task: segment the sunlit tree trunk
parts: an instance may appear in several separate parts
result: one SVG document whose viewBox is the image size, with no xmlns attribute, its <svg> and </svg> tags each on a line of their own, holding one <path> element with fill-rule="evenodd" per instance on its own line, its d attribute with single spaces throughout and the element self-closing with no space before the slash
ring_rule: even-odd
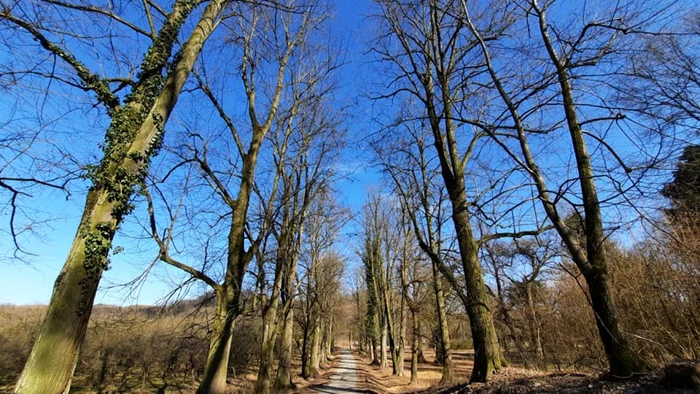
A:
<svg viewBox="0 0 700 394">
<path fill-rule="evenodd" d="M 332 314 L 328 317 L 328 322 L 326 327 L 325 346 L 325 359 L 328 360 L 333 353 L 332 349 L 333 345 L 334 325 L 334 318 Z"/>
<path fill-rule="evenodd" d="M 380 368 L 387 368 L 388 364 L 387 351 L 387 328 L 386 324 L 382 324 L 380 340 Z"/>
<path fill-rule="evenodd" d="M 372 359 L 371 364 L 376 365 L 380 365 L 381 355 L 380 357 L 381 327 L 378 300 L 376 289 L 374 269 L 370 267 L 365 267 L 366 275 L 366 280 L 368 292 L 367 309 L 367 314 L 365 324 L 367 333 L 370 339 Z"/>
<path fill-rule="evenodd" d="M 280 346 L 280 356 L 275 387 L 278 390 L 286 390 L 293 387 L 292 378 L 292 359 L 294 324 L 294 297 L 296 280 L 297 260 L 298 255 L 297 250 L 298 242 L 294 241 L 292 249 L 286 254 L 288 262 L 284 268 L 283 289 L 282 298 L 283 302 L 282 307 L 282 336 Z M 291 239 L 300 239 L 300 234 L 294 234 Z M 300 233 L 303 226 L 293 227 L 298 229 Z"/>
<path fill-rule="evenodd" d="M 36 341 L 15 388 L 16 393 L 58 394 L 68 392 L 82 343 L 84 339 L 98 285 L 102 274 L 108 263 L 108 256 L 116 231 L 130 210 L 130 201 L 163 137 L 165 124 L 173 111 L 179 95 L 206 40 L 212 32 L 225 0 L 212 0 L 206 8 L 193 32 L 182 49 L 182 54 L 162 83 L 162 73 L 166 66 L 179 31 L 192 9 L 192 5 L 186 1 L 177 2 L 143 61 L 139 81 L 130 96 L 131 100 L 122 108 L 114 108 L 111 123 L 106 135 L 105 155 L 94 176 L 93 185 L 88 193 L 81 221 L 66 261 L 56 280 L 47 313 Z"/>
<path fill-rule="evenodd" d="M 420 351 L 420 331 L 419 318 L 417 313 L 415 310 L 411 310 L 412 320 L 412 349 L 411 366 L 411 370 L 410 385 L 416 385 L 418 382 L 418 367 Z"/>
<path fill-rule="evenodd" d="M 423 333 L 421 321 L 422 320 L 418 319 L 417 324 L 415 328 L 414 333 L 417 333 L 417 336 L 418 340 L 417 345 L 418 346 L 417 351 L 418 359 L 419 363 L 426 363 L 428 362 L 425 356 L 423 349 L 424 344 L 423 342 L 422 331 Z"/>
<path fill-rule="evenodd" d="M 449 330 L 445 305 L 444 295 L 436 263 L 432 261 L 433 283 L 436 299 L 436 306 L 438 321 L 438 327 L 440 331 L 441 339 L 440 343 L 442 356 L 442 373 L 441 384 L 448 385 L 452 383 L 454 378 L 454 369 L 452 361 Z"/>
<path fill-rule="evenodd" d="M 406 331 L 406 304 L 405 300 L 401 297 L 400 302 L 399 318 L 398 337 L 395 353 L 395 357 L 396 367 L 394 368 L 395 372 L 398 376 L 404 376 L 405 353 Z"/>
<path fill-rule="evenodd" d="M 314 376 L 318 374 L 321 367 L 321 349 L 322 335 L 321 331 L 322 329 L 320 321 L 316 321 L 314 325 L 312 339 L 310 363 L 310 376 Z"/>
<path fill-rule="evenodd" d="M 328 345 L 328 328 L 329 322 L 324 318 L 321 331 L 321 339 L 320 354 L 319 358 L 320 362 L 320 366 L 323 370 L 326 368 L 328 359 L 328 351 L 327 353 Z"/>
<path fill-rule="evenodd" d="M 285 390 L 293 387 L 292 380 L 292 358 L 293 340 L 294 318 L 294 310 L 290 307 L 283 322 L 281 345 L 280 343 L 281 351 L 280 359 L 277 375 L 276 389 L 280 390 Z"/>
<path fill-rule="evenodd" d="M 387 328 L 385 329 L 386 335 L 386 339 L 388 342 L 388 349 L 392 359 L 392 374 L 396 375 L 400 374 L 398 354 L 399 350 L 396 339 L 396 328 L 394 324 L 390 303 L 391 297 L 390 290 L 386 289 L 387 285 L 386 284 L 383 297 L 385 306 L 385 312 L 387 324 Z"/>
<path fill-rule="evenodd" d="M 503 360 L 489 304 L 478 254 L 478 245 L 472 229 L 466 185 L 466 167 L 471 150 L 461 144 L 456 135 L 459 125 L 455 124 L 459 103 L 454 99 L 461 94 L 455 86 L 464 76 L 456 71 L 465 68 L 460 62 L 470 43 L 453 37 L 463 37 L 460 31 L 464 26 L 460 21 L 449 19 L 455 16 L 449 13 L 448 7 L 435 1 L 408 5 L 390 2 L 383 3 L 383 16 L 391 26 L 391 36 L 396 37 L 398 45 L 383 49 L 388 58 L 400 63 L 402 58 L 409 64 L 399 64 L 401 70 L 407 70 L 401 77 L 413 86 L 409 91 L 416 95 L 422 104 L 432 136 L 433 144 L 439 163 L 443 182 L 448 194 L 452 210 L 451 215 L 461 260 L 466 298 L 465 306 L 470 322 L 475 357 L 470 382 L 486 382 L 493 372 L 501 368 Z M 474 133 L 466 144 L 472 144 L 480 138 Z M 414 18 L 425 18 L 419 23 L 406 20 Z"/>
<path fill-rule="evenodd" d="M 209 350 L 204 369 L 204 373 L 198 389 L 198 393 L 226 393 L 226 381 L 234 324 L 234 317 L 229 315 L 230 305 L 236 301 L 229 298 L 231 293 L 220 288 L 216 292 L 216 312 L 213 323 L 211 333 Z"/>
<path fill-rule="evenodd" d="M 244 243 L 244 236 L 248 206 L 252 189 L 252 180 L 259 147 L 261 141 L 254 138 L 249 153 L 244 159 L 241 184 L 238 196 L 238 203 L 232 215 L 228 240 L 227 274 L 223 285 L 226 289 L 226 296 L 230 301 L 227 305 L 225 330 L 213 331 L 210 341 L 217 346 L 210 346 L 210 352 L 204 371 L 202 380 L 197 390 L 197 394 L 225 394 L 228 362 L 228 353 L 230 353 L 230 338 L 233 321 L 240 313 L 239 306 L 241 289 L 244 275 L 251 256 L 245 252 Z"/>
<path fill-rule="evenodd" d="M 304 321 L 302 337 L 301 357 L 302 365 L 302 376 L 305 380 L 311 378 L 315 372 L 312 367 L 313 347 L 313 339 L 315 331 L 314 323 L 313 306 L 314 302 L 312 299 L 312 275 L 307 275 L 306 282 L 306 294 L 302 306 L 303 306 L 302 311 L 304 317 Z"/>
<path fill-rule="evenodd" d="M 446 133 L 444 137 L 440 131 L 439 120 L 434 109 L 429 110 L 435 136 L 438 155 L 440 159 L 443 177 L 450 199 L 452 207 L 452 217 L 464 273 L 465 285 L 468 302 L 466 306 L 471 328 L 475 357 L 470 382 L 483 382 L 487 381 L 492 372 L 501 369 L 502 358 L 493 319 L 489 305 L 481 267 L 478 257 L 478 251 L 466 206 L 467 198 L 464 177 L 464 170 L 456 150 L 456 138 L 454 134 L 451 117 L 451 112 L 447 106 L 444 120 Z M 447 147 L 443 143 L 443 138 L 447 141 Z"/>
<path fill-rule="evenodd" d="M 270 394 L 272 387 L 272 370 L 275 359 L 275 346 L 278 334 L 278 323 L 279 319 L 278 312 L 280 288 L 282 283 L 283 269 L 283 263 L 277 262 L 275 272 L 275 277 L 270 295 L 269 304 L 264 306 L 264 311 L 262 319 L 263 325 L 260 364 L 258 370 L 257 378 L 254 390 L 254 394 Z"/>
<path fill-rule="evenodd" d="M 371 364 L 374 365 L 380 365 L 380 335 L 378 335 L 378 324 L 375 324 L 369 333 L 372 359 Z M 377 321 L 378 319 L 376 315 L 369 318 L 370 319 Z"/>
</svg>

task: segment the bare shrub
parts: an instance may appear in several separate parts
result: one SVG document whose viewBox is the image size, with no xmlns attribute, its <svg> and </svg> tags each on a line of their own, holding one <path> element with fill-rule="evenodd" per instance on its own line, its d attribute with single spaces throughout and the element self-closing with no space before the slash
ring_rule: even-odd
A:
<svg viewBox="0 0 700 394">
<path fill-rule="evenodd" d="M 700 311 L 697 306 L 700 302 L 700 257 L 694 221 L 689 218 L 681 225 L 677 217 L 672 226 L 657 231 L 650 236 L 628 248 L 623 248 L 610 241 L 606 248 L 610 258 L 609 274 L 614 287 L 613 296 L 619 306 L 621 323 L 639 355 L 652 366 L 661 366 L 673 359 L 700 358 Z M 524 301 L 517 282 L 508 283 L 505 289 L 505 305 L 509 321 L 505 323 L 502 314 L 498 316 L 499 337 L 510 351 L 509 358 L 518 363 L 562 370 L 571 369 L 604 371 L 607 365 L 605 355 L 596 330 L 594 317 L 591 312 L 587 286 L 578 269 L 563 257 L 558 266 L 547 280 L 535 288 L 532 295 L 534 310 L 542 337 L 543 363 L 535 363 L 528 319 L 528 304 Z"/>
<path fill-rule="evenodd" d="M 92 316 L 76 370 L 73 385 L 74 389 L 104 392 L 123 391 L 163 392 L 167 389 L 191 389 L 199 380 L 206 358 L 209 340 L 211 305 L 197 310 L 191 306 L 166 310 L 156 307 L 128 307 L 96 306 Z M 21 372 L 46 311 L 46 306 L 0 306 L 0 391 L 13 385 Z M 232 350 L 229 367 L 233 377 L 243 376 L 259 362 L 260 318 L 241 317 L 237 322 L 233 337 Z"/>
</svg>

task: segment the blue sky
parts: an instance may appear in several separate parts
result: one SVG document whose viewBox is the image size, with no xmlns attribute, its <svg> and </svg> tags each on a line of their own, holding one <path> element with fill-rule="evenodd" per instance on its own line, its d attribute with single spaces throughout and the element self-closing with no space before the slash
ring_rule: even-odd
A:
<svg viewBox="0 0 700 394">
<path fill-rule="evenodd" d="M 27 201 L 39 211 L 38 216 L 52 219 L 36 228 L 38 236 L 26 237 L 21 245 L 36 255 L 19 260 L 12 258 L 13 248 L 9 234 L 0 232 L 0 304 L 44 304 L 48 302 L 54 281 L 63 264 L 74 236 L 82 210 L 87 184 L 76 188 L 84 193 L 74 193 L 67 199 L 63 193 L 37 189 Z M 131 281 L 138 277 L 151 262 L 154 255 L 148 250 L 151 246 L 148 241 L 130 239 L 131 230 L 127 224 L 117 236 L 113 245 L 126 245 L 127 252 L 112 257 L 111 269 L 105 273 L 95 302 L 111 304 L 153 304 L 161 301 L 183 277 L 177 270 L 155 269 L 135 292 L 118 285 Z M 334 37 L 341 37 L 348 50 L 345 64 L 340 72 L 340 95 L 344 101 L 353 103 L 352 121 L 348 122 L 348 135 L 353 136 L 353 147 L 362 142 L 356 137 L 366 134 L 366 129 L 373 126 L 367 121 L 370 117 L 358 99 L 366 71 L 363 56 L 365 41 L 371 31 L 369 24 L 365 19 L 372 5 L 370 0 L 348 1 L 338 0 L 335 20 L 330 24 Z M 375 170 L 366 166 L 367 160 L 358 152 L 349 149 L 342 165 L 352 174 L 347 179 L 341 180 L 337 186 L 342 198 L 356 212 L 364 200 L 365 189 L 379 179 Z M 101 124 L 92 136 L 76 142 L 95 146 L 102 138 L 105 124 Z M 0 114 L 9 118 L 8 108 L 22 98 L 0 98 Z M 353 247 L 344 242 L 340 251 L 348 256 L 353 256 Z M 30 102 L 20 103 L 25 107 L 38 107 L 46 103 Z M 9 213 L 4 207 L 0 220 L 9 221 Z M 354 233 L 352 222 L 344 229 L 344 233 Z M 0 52 L 0 59 L 5 60 L 12 55 Z M 95 156 L 100 153 L 93 148 L 85 150 Z M 194 294 L 202 289 L 196 285 L 191 290 Z M 81 122 L 85 119 L 77 118 L 70 121 Z M 54 109 L 42 106 L 45 112 Z M 134 215 L 144 212 L 138 208 Z M 146 249 L 144 253 L 137 252 Z"/>
</svg>

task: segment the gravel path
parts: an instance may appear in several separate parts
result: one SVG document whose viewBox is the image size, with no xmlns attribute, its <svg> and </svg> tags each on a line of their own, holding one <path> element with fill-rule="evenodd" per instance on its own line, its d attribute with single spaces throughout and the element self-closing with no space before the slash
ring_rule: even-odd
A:
<svg viewBox="0 0 700 394">
<path fill-rule="evenodd" d="M 330 371 L 325 377 L 324 382 L 312 385 L 300 391 L 299 393 L 309 394 L 320 393 L 369 393 L 373 392 L 361 388 L 365 382 L 364 372 L 361 367 L 362 361 L 348 350 L 342 350 L 338 352 L 339 361 Z"/>
</svg>

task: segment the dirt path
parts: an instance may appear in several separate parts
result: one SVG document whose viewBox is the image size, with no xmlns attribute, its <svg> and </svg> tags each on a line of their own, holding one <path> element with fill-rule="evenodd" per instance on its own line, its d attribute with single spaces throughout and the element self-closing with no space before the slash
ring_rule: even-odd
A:
<svg viewBox="0 0 700 394">
<path fill-rule="evenodd" d="M 363 368 L 364 363 L 361 359 L 350 352 L 349 350 L 343 349 L 338 352 L 337 356 L 339 359 L 335 366 L 324 376 L 322 381 L 302 389 L 298 393 L 308 394 L 327 393 L 372 393 L 374 392 L 362 387 L 366 385 L 365 371 Z"/>
</svg>

